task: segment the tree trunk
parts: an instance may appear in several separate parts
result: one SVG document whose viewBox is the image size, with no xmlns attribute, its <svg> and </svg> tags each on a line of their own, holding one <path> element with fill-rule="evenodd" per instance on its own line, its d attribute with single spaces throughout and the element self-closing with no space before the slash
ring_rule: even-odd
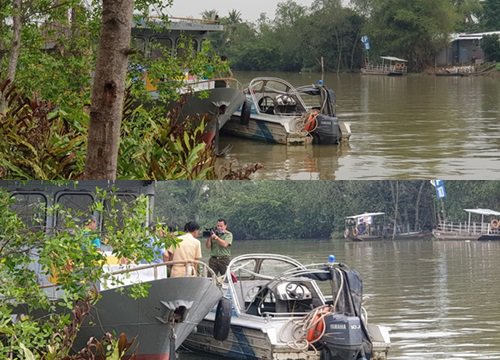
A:
<svg viewBox="0 0 500 360">
<path fill-rule="evenodd" d="M 13 82 L 15 78 L 20 49 L 21 43 L 21 0 L 13 0 L 13 19 L 12 17 L 13 24 L 13 36 L 11 46 L 11 50 L 9 56 L 7 74 L 7 79 Z"/>
<path fill-rule="evenodd" d="M 422 180 L 420 186 L 417 196 L 415 207 L 415 218 L 414 231 L 418 231 L 420 230 L 420 226 L 419 221 L 420 221 L 419 216 L 419 209 L 421 197 L 424 186 L 424 184 L 427 182 L 424 180 Z"/>
<path fill-rule="evenodd" d="M 399 181 L 396 181 L 395 184 L 395 192 L 393 189 L 393 197 L 395 197 L 394 202 L 394 206 L 395 210 L 394 215 L 394 224 L 393 229 L 392 240 L 394 240 L 396 235 L 397 229 L 397 223 L 399 199 Z M 392 186 L 391 184 L 391 188 L 392 190 Z"/>
<path fill-rule="evenodd" d="M 13 34 L 12 41 L 10 47 L 11 49 L 9 54 L 6 78 L 0 80 L 10 80 L 9 88 L 12 85 L 15 79 L 16 71 L 18 62 L 21 43 L 21 0 L 13 0 L 13 14 L 12 18 L 13 30 Z M 0 96 L 0 114 L 5 113 L 7 107 L 6 100 L 2 93 Z"/>
<path fill-rule="evenodd" d="M 92 101 L 88 139 L 85 175 L 85 179 L 107 179 L 112 180 L 116 178 L 118 154 L 123 103 L 125 92 L 125 80 L 128 62 L 128 58 L 131 36 L 133 5 L 133 0 L 103 0 L 102 20 L 101 33 L 92 94 Z"/>
<path fill-rule="evenodd" d="M 355 36 L 355 41 L 354 41 L 351 49 L 350 60 L 350 70 L 352 71 L 354 67 L 354 58 L 357 46 L 358 46 L 359 36 L 360 32 L 358 31 Z"/>
</svg>

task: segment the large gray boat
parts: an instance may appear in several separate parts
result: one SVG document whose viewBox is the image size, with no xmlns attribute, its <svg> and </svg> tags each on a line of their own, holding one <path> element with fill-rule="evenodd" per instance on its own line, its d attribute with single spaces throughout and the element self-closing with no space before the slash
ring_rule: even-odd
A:
<svg viewBox="0 0 500 360">
<path fill-rule="evenodd" d="M 175 358 L 175 351 L 203 318 L 209 313 L 223 295 L 221 284 L 208 266 L 202 262 L 186 263 L 186 272 L 191 267 L 201 269 L 196 277 L 184 277 L 170 278 L 167 274 L 167 267 L 175 262 L 171 262 L 121 265 L 112 250 L 103 246 L 106 263 L 104 267 L 106 278 L 96 285 L 100 298 L 81 327 L 73 347 L 75 351 L 81 349 L 92 336 L 100 340 L 106 332 L 117 335 L 123 332 L 129 338 L 136 337 L 133 347 L 136 360 L 167 360 Z M 65 228 L 63 212 L 46 211 L 55 206 L 68 211 L 95 216 L 101 230 L 107 220 L 105 212 L 101 215 L 92 211 L 92 203 L 102 200 L 104 208 L 114 211 L 120 211 L 120 206 L 113 207 L 112 202 L 103 201 L 96 189 L 112 192 L 123 201 L 132 201 L 140 195 L 145 195 L 148 200 L 148 209 L 144 223 L 149 224 L 152 219 L 155 190 L 155 183 L 150 181 L 88 181 L 57 183 L 37 181 L 2 181 L 0 187 L 10 192 L 14 201 L 12 208 L 25 223 L 34 226 L 39 226 L 47 231 Z M 49 275 L 37 261 L 35 252 L 33 256 L 33 270 L 36 274 L 39 282 L 50 299 L 57 300 L 64 296 L 64 292 L 58 287 L 56 276 Z M 146 284 L 150 290 L 146 298 L 132 299 L 128 291 L 132 285 L 139 283 Z M 19 305 L 17 314 L 28 310 Z M 39 218 L 41 222 L 34 222 L 33 218 Z"/>
<path fill-rule="evenodd" d="M 135 360 L 167 360 L 176 358 L 175 352 L 197 325 L 217 303 L 222 296 L 221 286 L 217 283 L 215 274 L 204 263 L 188 264 L 194 266 L 201 266 L 205 269 L 201 276 L 169 278 L 167 274 L 167 268 L 172 262 L 157 264 L 150 264 L 135 266 L 121 265 L 109 266 L 113 274 L 120 277 L 123 284 L 117 287 L 111 285 L 109 281 L 105 284 L 100 284 L 100 294 L 101 298 L 93 308 L 81 328 L 74 344 L 76 350 L 83 348 L 89 339 L 93 337 L 100 339 L 108 332 L 117 335 L 123 332 L 129 337 L 135 337 L 136 341 L 133 348 L 135 352 Z M 147 298 L 133 299 L 127 291 L 130 286 L 138 283 L 147 284 L 149 288 Z M 47 292 L 57 287 L 47 287 Z M 211 273 L 212 277 L 206 275 Z"/>
<path fill-rule="evenodd" d="M 169 110 L 180 107 L 180 112 L 176 113 L 175 121 L 180 122 L 188 119 L 197 125 L 203 120 L 206 124 L 204 139 L 207 143 L 218 140 L 219 130 L 226 124 L 233 112 L 237 110 L 246 99 L 236 79 L 228 77 L 198 78 L 190 73 L 189 69 L 185 69 L 183 86 L 179 91 L 187 96 L 179 102 L 173 102 L 168 105 Z M 171 56 L 178 56 L 181 51 L 201 51 L 203 41 L 207 40 L 209 33 L 222 31 L 224 26 L 212 20 L 170 17 L 170 22 L 166 24 L 156 21 L 153 27 L 147 26 L 145 22 L 137 22 L 131 30 L 135 48 L 149 58 L 156 58 L 164 56 L 166 52 Z M 157 82 L 147 76 L 147 69 L 145 69 L 145 87 L 155 98 L 157 90 Z M 192 48 L 188 49 L 183 48 L 182 41 L 187 37 L 190 41 Z M 169 79 L 162 79 L 163 82 Z"/>
</svg>

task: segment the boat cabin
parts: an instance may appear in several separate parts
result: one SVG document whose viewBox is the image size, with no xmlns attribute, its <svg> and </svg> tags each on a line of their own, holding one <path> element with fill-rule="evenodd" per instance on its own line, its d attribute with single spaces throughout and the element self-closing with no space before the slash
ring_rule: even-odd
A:
<svg viewBox="0 0 500 360">
<path fill-rule="evenodd" d="M 159 24 L 164 30 L 159 31 L 150 27 L 146 26 L 145 22 L 137 22 L 132 29 L 132 36 L 134 47 L 147 57 L 155 59 L 164 56 L 164 51 L 169 51 L 171 56 L 177 56 L 181 53 L 188 50 L 180 46 L 184 38 L 189 38 L 191 45 L 191 50 L 198 52 L 201 50 L 202 44 L 211 32 L 223 31 L 223 26 L 211 20 L 200 20 L 188 18 L 181 18 L 171 17 L 171 22 L 166 26 Z"/>
<path fill-rule="evenodd" d="M 267 77 L 265 78 L 257 78 L 253 79 L 245 90 L 245 94 L 251 103 L 251 112 L 261 114 L 292 116 L 296 116 L 305 113 L 307 109 L 306 105 L 297 90 L 290 84 L 284 80 L 277 78 Z"/>
<path fill-rule="evenodd" d="M 377 219 L 375 218 L 385 214 L 382 212 L 373 212 L 371 213 L 366 213 L 350 216 L 345 218 L 345 226 L 344 237 L 353 241 L 372 240 L 385 237 L 388 228 L 384 224 L 383 218 L 381 219 Z"/>
<path fill-rule="evenodd" d="M 304 266 L 289 257 L 260 257 L 239 257 L 240 262 L 233 262 L 231 266 L 236 282 L 229 282 L 230 291 L 234 296 L 233 301 L 236 312 L 250 315 L 261 316 L 302 316 L 313 308 L 325 304 L 326 301 L 317 283 L 309 277 L 300 276 L 301 269 L 305 272 Z M 278 276 L 284 274 L 288 276 Z"/>
<path fill-rule="evenodd" d="M 0 187 L 9 192 L 14 200 L 12 210 L 18 214 L 23 222 L 34 229 L 44 229 L 48 232 L 64 228 L 65 216 L 63 212 L 53 212 L 47 210 L 57 206 L 77 216 L 75 220 L 77 224 L 82 225 L 93 215 L 97 220 L 98 230 L 102 229 L 106 221 L 106 211 L 101 217 L 99 213 L 92 211 L 92 207 L 95 202 L 100 200 L 96 188 L 108 191 L 112 191 L 120 202 L 130 203 L 142 194 L 147 195 L 149 211 L 145 222 L 146 226 L 152 221 L 155 187 L 153 181 L 118 181 L 114 182 L 89 180 L 84 182 L 67 182 L 63 183 L 36 181 L 0 181 Z M 104 207 L 109 210 L 111 206 L 104 198 Z"/>
</svg>

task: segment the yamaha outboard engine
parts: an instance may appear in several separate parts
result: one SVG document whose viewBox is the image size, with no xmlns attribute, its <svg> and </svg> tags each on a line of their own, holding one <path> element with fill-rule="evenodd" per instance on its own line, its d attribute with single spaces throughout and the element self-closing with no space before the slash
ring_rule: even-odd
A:
<svg viewBox="0 0 500 360">
<path fill-rule="evenodd" d="M 336 144 L 340 141 L 341 133 L 337 117 L 333 116 L 323 115 L 325 114 L 320 114 L 316 117 L 317 125 L 316 129 L 314 133 L 314 138 L 315 142 L 322 144 Z"/>
<path fill-rule="evenodd" d="M 366 360 L 363 344 L 363 332 L 359 317 L 353 316 L 349 316 L 342 314 L 333 314 L 325 317 L 325 332 L 321 340 L 323 345 L 321 356 L 320 360 Z"/>
</svg>

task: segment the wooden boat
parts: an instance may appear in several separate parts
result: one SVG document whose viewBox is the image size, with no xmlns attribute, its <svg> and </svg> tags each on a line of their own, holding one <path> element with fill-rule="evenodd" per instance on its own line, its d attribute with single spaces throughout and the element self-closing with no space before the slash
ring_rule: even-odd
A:
<svg viewBox="0 0 500 360">
<path fill-rule="evenodd" d="M 395 232 L 392 222 L 386 225 L 385 221 L 376 220 L 378 216 L 384 215 L 384 212 L 374 212 L 350 216 L 345 218 L 345 223 L 344 238 L 353 241 L 367 241 L 388 239 L 395 240 L 399 240 L 425 238 L 430 237 L 432 232 L 428 231 L 412 231 L 409 229 L 405 229 L 401 226 L 397 226 Z"/>
<path fill-rule="evenodd" d="M 406 67 L 407 60 L 406 60 L 391 56 L 381 56 L 382 61 L 382 65 L 375 65 L 367 63 L 364 67 L 361 68 L 361 73 L 367 75 L 373 75 L 396 76 L 402 76 L 407 74 L 407 65 Z"/>
<path fill-rule="evenodd" d="M 339 263 L 330 255 L 327 263 L 306 266 L 287 256 L 275 254 L 248 254 L 235 257 L 229 265 L 225 277 L 226 294 L 217 307 L 197 326 L 197 330 L 185 340 L 184 346 L 194 351 L 212 354 L 218 358 L 243 359 L 303 359 L 312 360 L 327 359 L 334 360 L 359 359 L 386 360 L 390 345 L 389 328 L 368 323 L 368 318 L 362 306 L 362 283 L 358 273 Z M 324 291 L 332 292 L 330 296 L 325 295 Z"/>
<path fill-rule="evenodd" d="M 384 239 L 385 235 L 384 231 L 383 224 L 376 224 L 374 220 L 376 216 L 384 215 L 384 212 L 374 212 L 370 213 L 365 213 L 357 215 L 350 216 L 345 218 L 345 223 L 344 238 L 349 240 L 356 241 L 363 241 L 380 240 Z"/>
<path fill-rule="evenodd" d="M 468 220 L 463 222 L 441 221 L 432 232 L 434 237 L 439 240 L 478 240 L 483 241 L 496 240 L 500 240 L 500 212 L 488 209 L 476 208 L 478 209 L 464 209 L 464 211 L 468 213 Z M 472 215 L 480 216 L 480 222 L 472 221 Z"/>
<path fill-rule="evenodd" d="M 338 144 L 342 142 L 348 142 L 351 133 L 349 124 L 338 120 L 335 113 L 335 96 L 332 90 L 318 84 L 296 88 L 283 79 L 272 77 L 259 77 L 252 80 L 245 90 L 246 100 L 241 108 L 233 114 L 227 124 L 222 128 L 223 132 L 237 136 L 274 143 L 285 144 L 307 144 L 311 143 L 324 144 Z M 305 98 L 317 101 L 313 104 L 306 104 Z"/>
</svg>

